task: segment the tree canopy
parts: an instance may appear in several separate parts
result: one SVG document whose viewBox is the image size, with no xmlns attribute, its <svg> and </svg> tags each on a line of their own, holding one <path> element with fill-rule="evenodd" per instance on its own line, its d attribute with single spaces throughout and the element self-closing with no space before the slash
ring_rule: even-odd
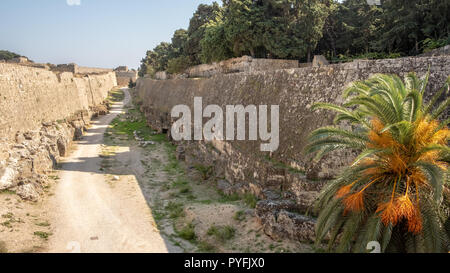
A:
<svg viewBox="0 0 450 273">
<path fill-rule="evenodd" d="M 0 50 L 0 60 L 10 60 L 14 58 L 21 57 L 21 55 L 8 51 L 4 50 Z"/>
<path fill-rule="evenodd" d="M 210 5 L 200 4 L 190 20 L 188 30 L 180 29 L 175 31 L 171 43 L 164 42 L 148 52 L 142 61 L 140 75 L 156 73 L 156 71 L 167 70 L 171 73 L 180 73 L 188 66 L 219 61 L 234 57 L 248 55 L 258 58 L 295 59 L 302 61 L 311 61 L 313 54 L 321 54 L 334 61 L 343 61 L 355 58 L 380 58 L 415 55 L 450 43 L 450 1 L 430 0 L 384 0 L 380 6 L 369 5 L 366 0 L 346 0 L 341 2 L 333 0 L 223 0 L 221 5 L 215 2 Z"/>
</svg>

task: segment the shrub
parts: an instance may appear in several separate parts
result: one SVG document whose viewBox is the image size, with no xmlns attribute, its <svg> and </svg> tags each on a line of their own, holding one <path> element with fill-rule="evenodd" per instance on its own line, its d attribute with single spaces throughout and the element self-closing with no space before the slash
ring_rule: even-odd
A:
<svg viewBox="0 0 450 273">
<path fill-rule="evenodd" d="M 245 220 L 246 216 L 245 217 L 245 212 L 243 211 L 237 211 L 233 217 L 233 219 L 240 222 L 244 220 Z"/>
<path fill-rule="evenodd" d="M 129 82 L 128 87 L 131 89 L 135 87 L 136 87 L 136 83 L 134 82 L 132 82 L 134 81 L 130 78 Z"/>
<path fill-rule="evenodd" d="M 441 39 L 437 40 L 429 38 L 425 39 L 422 43 L 423 52 L 425 53 L 441 47 L 443 47 L 450 43 L 450 36 L 446 39 Z"/>
<path fill-rule="evenodd" d="M 194 168 L 201 173 L 202 177 L 203 180 L 207 180 L 212 176 L 214 171 L 213 170 L 213 166 L 196 165 Z"/>
<path fill-rule="evenodd" d="M 168 73 L 172 74 L 176 74 L 184 72 L 190 65 L 190 60 L 188 56 L 182 56 L 180 57 L 168 60 L 167 71 Z"/>
</svg>

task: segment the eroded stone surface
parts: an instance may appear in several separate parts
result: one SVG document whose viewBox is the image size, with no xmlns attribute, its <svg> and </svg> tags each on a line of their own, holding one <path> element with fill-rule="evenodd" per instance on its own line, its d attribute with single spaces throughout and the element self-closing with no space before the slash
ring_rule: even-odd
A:
<svg viewBox="0 0 450 273">
<path fill-rule="evenodd" d="M 290 200 L 282 200 L 278 201 L 272 200 L 266 200 L 258 203 L 256 210 L 256 214 L 260 221 L 266 234 L 276 240 L 285 238 L 302 241 L 303 242 L 310 241 L 314 241 L 315 237 L 314 227 L 316 222 L 312 217 L 308 217 L 295 212 L 293 211 L 298 211 L 299 207 L 296 203 Z"/>
</svg>

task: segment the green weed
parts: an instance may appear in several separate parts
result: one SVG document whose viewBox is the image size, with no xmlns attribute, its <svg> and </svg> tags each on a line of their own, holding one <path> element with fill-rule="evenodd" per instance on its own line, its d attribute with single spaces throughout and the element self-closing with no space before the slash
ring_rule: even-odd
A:
<svg viewBox="0 0 450 273">
<path fill-rule="evenodd" d="M 216 226 L 214 225 L 210 227 L 207 232 L 207 235 L 212 236 L 213 236 L 219 241 L 223 243 L 231 239 L 235 236 L 236 231 L 234 227 L 230 226 Z"/>
</svg>

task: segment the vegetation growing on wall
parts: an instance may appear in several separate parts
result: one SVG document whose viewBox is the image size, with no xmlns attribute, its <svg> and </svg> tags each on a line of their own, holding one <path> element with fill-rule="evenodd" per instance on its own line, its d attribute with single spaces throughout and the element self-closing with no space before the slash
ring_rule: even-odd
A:
<svg viewBox="0 0 450 273">
<path fill-rule="evenodd" d="M 330 152 L 341 149 L 353 149 L 361 152 L 354 163 L 343 171 L 341 175 L 324 189 L 319 198 L 318 205 L 320 212 L 316 228 L 317 245 L 330 233 L 329 248 L 342 252 L 364 252 L 369 241 L 380 242 L 383 252 L 448 252 L 449 235 L 445 228 L 448 223 L 450 203 L 448 173 L 450 131 L 447 127 L 449 120 L 439 121 L 444 118 L 450 102 L 448 95 L 450 80 L 449 76 L 445 85 L 427 105 L 423 99 L 429 75 L 420 81 L 413 72 L 406 77 L 405 83 L 396 75 L 377 75 L 365 81 L 355 83 L 342 94 L 346 100 L 343 106 L 321 103 L 314 107 L 337 111 L 336 123 L 347 122 L 352 123 L 352 129 L 346 130 L 336 127 L 320 128 L 312 133 L 306 151 L 310 153 L 317 153 L 317 159 Z M 445 98 L 442 103 L 437 104 L 441 96 Z"/>
<path fill-rule="evenodd" d="M 310 61 L 313 54 L 323 54 L 330 60 L 346 61 L 358 58 L 367 58 L 372 59 L 412 55 L 416 55 L 450 43 L 450 2 L 437 0 L 383 0 L 381 6 L 368 5 L 366 0 L 347 0 L 343 1 L 323 0 L 223 0 L 222 7 L 215 2 L 211 5 L 201 4 L 191 19 L 187 30 L 182 29 L 175 31 L 171 43 L 164 42 L 147 52 L 140 69 L 141 76 L 169 69 L 171 73 L 179 73 L 189 66 L 248 55 L 260 58 L 277 58 Z"/>
</svg>

